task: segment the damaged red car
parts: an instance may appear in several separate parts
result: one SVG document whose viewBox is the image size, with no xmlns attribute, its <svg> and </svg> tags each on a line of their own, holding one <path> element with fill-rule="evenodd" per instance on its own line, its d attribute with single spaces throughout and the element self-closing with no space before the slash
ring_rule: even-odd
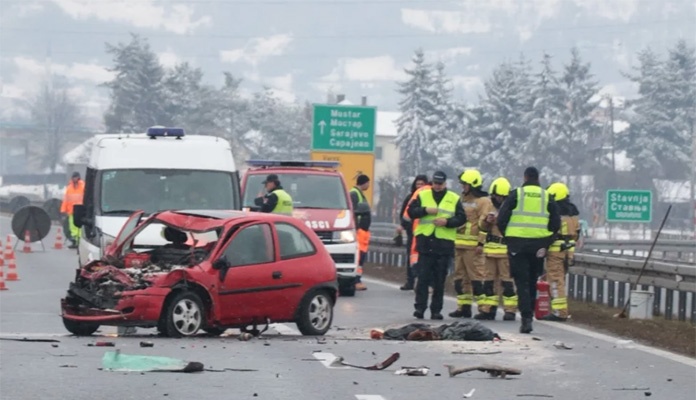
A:
<svg viewBox="0 0 696 400">
<path fill-rule="evenodd" d="M 102 325 L 156 327 L 161 334 L 171 337 L 191 336 L 203 331 L 212 334 L 220 334 L 228 328 L 239 328 L 246 331 L 260 324 L 294 322 L 303 335 L 323 335 L 330 329 L 333 319 L 333 308 L 337 298 L 337 277 L 333 260 L 316 235 L 298 219 L 282 215 L 235 211 L 162 211 L 143 219 L 144 212 L 135 212 L 124 225 L 120 233 L 102 258 L 79 268 L 66 296 L 61 299 L 62 319 L 67 330 L 76 335 L 91 335 Z"/>
</svg>

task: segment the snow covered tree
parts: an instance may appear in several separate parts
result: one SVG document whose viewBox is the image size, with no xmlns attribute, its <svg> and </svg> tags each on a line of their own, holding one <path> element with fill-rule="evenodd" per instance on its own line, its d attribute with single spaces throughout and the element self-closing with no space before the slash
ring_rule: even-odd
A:
<svg viewBox="0 0 696 400">
<path fill-rule="evenodd" d="M 127 44 L 120 43 L 116 45 L 106 44 L 107 52 L 113 56 L 114 67 L 109 70 L 116 73 L 115 79 L 105 84 L 111 91 L 111 103 L 105 114 L 105 122 L 108 132 L 112 133 L 125 132 L 143 132 L 149 127 L 155 125 L 170 125 L 172 120 L 165 110 L 166 99 L 163 87 L 163 80 L 165 72 L 146 40 L 135 34 L 131 34 L 131 41 Z"/>
<path fill-rule="evenodd" d="M 234 77 L 230 72 L 224 72 L 224 84 L 217 92 L 214 97 L 218 105 L 214 108 L 216 113 L 214 118 L 214 122 L 218 129 L 231 143 L 236 160 L 244 160 L 249 152 L 248 146 L 243 136 L 250 130 L 249 113 L 249 102 L 242 97 L 239 90 L 242 80 Z"/>
<path fill-rule="evenodd" d="M 426 62 L 423 50 L 417 49 L 412 59 L 414 65 L 410 69 L 406 67 L 405 72 L 409 77 L 407 81 L 399 83 L 398 91 L 403 97 L 399 103 L 401 115 L 397 120 L 398 135 L 395 141 L 400 150 L 400 171 L 403 176 L 412 177 L 418 174 L 428 173 L 435 169 L 439 168 L 439 155 L 431 142 L 436 124 L 432 115 L 436 115 L 437 93 L 432 65 Z"/>
<path fill-rule="evenodd" d="M 216 127 L 214 121 L 218 104 L 215 97 L 215 89 L 202 83 L 203 74 L 200 68 L 193 68 L 187 63 L 180 63 L 168 72 L 164 79 L 163 86 L 165 109 L 165 113 L 170 116 L 173 124 L 184 128 L 189 134 L 216 134 Z"/>
<path fill-rule="evenodd" d="M 438 62 L 435 67 L 434 88 L 434 107 L 433 112 L 428 118 L 428 125 L 432 125 L 431 151 L 433 156 L 437 157 L 437 168 L 442 170 L 449 175 L 453 176 L 458 172 L 455 163 L 457 155 L 454 151 L 454 140 L 455 130 L 459 127 L 458 120 L 459 115 L 451 98 L 452 91 L 451 82 L 446 74 L 444 63 Z"/>
</svg>

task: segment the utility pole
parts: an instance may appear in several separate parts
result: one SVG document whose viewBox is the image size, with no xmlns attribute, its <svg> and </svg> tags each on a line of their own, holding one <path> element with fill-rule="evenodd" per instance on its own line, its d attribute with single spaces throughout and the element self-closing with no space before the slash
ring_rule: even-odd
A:
<svg viewBox="0 0 696 400">
<path fill-rule="evenodd" d="M 611 147 L 612 169 L 612 183 L 615 187 L 617 181 L 616 176 L 616 172 L 615 149 L 615 139 L 614 118 L 613 98 L 610 94 L 608 98 L 609 104 L 610 121 L 611 137 Z"/>
<path fill-rule="evenodd" d="M 691 224 L 693 224 L 694 239 L 696 239 L 696 130 L 694 127 L 694 121 L 692 119 L 690 129 L 691 129 L 692 143 L 691 170 L 690 192 L 691 204 Z"/>
</svg>

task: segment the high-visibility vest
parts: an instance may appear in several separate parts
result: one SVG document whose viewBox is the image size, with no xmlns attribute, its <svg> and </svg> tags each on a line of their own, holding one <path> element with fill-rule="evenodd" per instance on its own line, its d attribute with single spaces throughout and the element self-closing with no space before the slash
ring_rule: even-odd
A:
<svg viewBox="0 0 696 400">
<path fill-rule="evenodd" d="M 548 204 L 550 200 L 548 192 L 539 186 L 530 186 L 517 187 L 517 202 L 516 206 L 512 211 L 505 233 L 506 237 L 533 238 L 544 238 L 548 237 L 553 233 L 548 230 L 549 217 Z"/>
<path fill-rule="evenodd" d="M 358 198 L 358 204 L 365 203 L 369 208 L 369 203 L 368 203 L 366 198 L 363 193 L 359 188 L 355 187 L 351 188 L 350 193 L 356 193 Z M 361 216 L 362 215 L 355 214 L 356 218 L 356 224 L 360 224 L 359 223 Z M 356 207 L 357 209 L 357 204 Z"/>
<path fill-rule="evenodd" d="M 561 244 L 566 243 L 571 244 L 575 244 L 577 239 L 577 231 L 579 228 L 579 216 L 561 216 L 561 228 L 558 234 L 560 234 L 554 242 L 549 248 L 549 252 L 561 252 Z M 575 246 L 568 248 L 567 250 L 570 254 L 574 253 Z"/>
<path fill-rule="evenodd" d="M 414 232 L 414 236 L 431 236 L 434 234 L 436 238 L 447 240 L 454 242 L 456 238 L 456 228 L 452 228 L 437 226 L 434 225 L 434 220 L 440 218 L 451 218 L 455 213 L 457 203 L 460 199 L 460 196 L 451 191 L 447 190 L 439 205 L 435 201 L 432 189 L 428 189 L 421 192 L 418 196 L 422 207 L 429 208 L 437 208 L 439 212 L 435 215 L 428 215 L 421 217 L 418 226 Z"/>
<path fill-rule="evenodd" d="M 278 200 L 274 208 L 271 213 L 283 214 L 292 216 L 293 210 L 293 202 L 291 196 L 287 192 L 282 189 L 276 189 L 271 192 L 277 196 Z"/>
<path fill-rule="evenodd" d="M 72 215 L 74 205 L 78 205 L 83 204 L 84 190 L 85 186 L 85 182 L 80 179 L 76 187 L 71 180 L 66 187 L 64 197 L 61 206 L 61 213 Z"/>
</svg>

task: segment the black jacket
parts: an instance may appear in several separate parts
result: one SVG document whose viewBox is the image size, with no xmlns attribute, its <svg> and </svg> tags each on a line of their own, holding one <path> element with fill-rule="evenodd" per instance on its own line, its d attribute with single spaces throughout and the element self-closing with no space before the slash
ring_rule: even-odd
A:
<svg viewBox="0 0 696 400">
<path fill-rule="evenodd" d="M 450 256 L 454 255 L 455 247 L 455 242 L 437 238 L 433 235 L 427 236 L 420 235 L 415 237 L 416 241 L 416 249 L 419 254 L 431 255 Z M 462 205 L 461 201 L 457 201 L 455 208 L 455 214 L 451 217 L 447 219 L 446 227 L 451 228 L 458 228 L 466 223 L 466 215 Z M 421 205 L 420 199 L 418 196 L 411 204 L 408 209 L 408 214 L 412 219 L 421 218 L 427 215 L 426 208 Z M 432 191 L 435 202 L 439 205 L 441 201 L 449 190 L 448 189 L 438 192 Z"/>
<path fill-rule="evenodd" d="M 545 238 L 528 238 L 506 237 L 508 252 L 513 253 L 526 252 L 535 253 L 541 248 L 548 248 L 554 240 L 555 233 Z M 513 210 L 517 205 L 518 198 L 516 189 L 514 189 L 500 207 L 497 223 L 500 232 L 504 235 Z M 561 223 L 559 211 L 557 203 L 551 199 L 547 206 L 547 210 L 549 213 L 549 220 L 547 228 L 550 232 L 556 232 L 561 228 Z M 526 183 L 522 186 L 541 186 L 537 183 Z"/>
<path fill-rule="evenodd" d="M 354 221 L 357 229 L 361 229 L 367 231 L 369 231 L 371 223 L 371 212 L 365 213 L 358 213 L 354 211 Z M 357 194 L 353 190 L 350 193 L 350 198 L 353 206 L 353 210 L 357 210 L 357 206 L 360 201 Z"/>
<path fill-rule="evenodd" d="M 412 227 L 413 225 L 411 221 L 408 221 L 403 218 L 404 213 L 406 210 L 408 203 L 410 199 L 414 192 L 410 192 L 404 199 L 399 213 L 400 224 L 407 233 L 411 232 L 412 231 Z"/>
<path fill-rule="evenodd" d="M 271 192 L 264 196 L 255 198 L 254 202 L 256 206 L 260 207 L 260 212 L 271 213 L 276 206 L 278 202 L 278 197 L 275 193 Z M 282 186 L 278 185 L 275 190 L 279 189 L 283 190 Z"/>
</svg>

